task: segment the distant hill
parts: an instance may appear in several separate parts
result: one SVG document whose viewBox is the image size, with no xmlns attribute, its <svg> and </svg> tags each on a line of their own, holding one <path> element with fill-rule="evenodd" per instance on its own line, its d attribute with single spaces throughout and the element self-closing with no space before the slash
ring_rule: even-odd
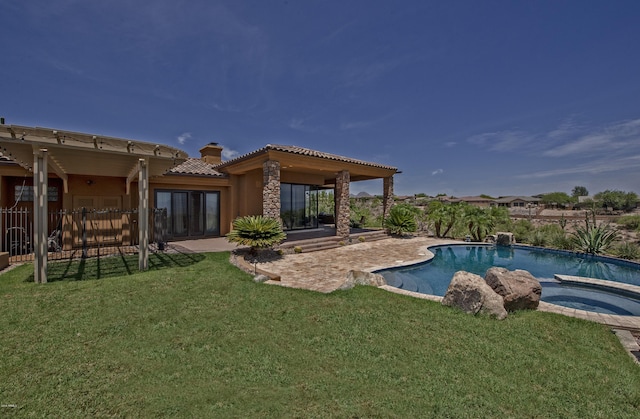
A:
<svg viewBox="0 0 640 419">
<path fill-rule="evenodd" d="M 361 192 L 356 195 L 355 196 L 357 198 L 363 198 L 371 197 L 373 196 L 364 191 L 362 192 Z M 355 195 L 351 195 L 353 196 Z"/>
</svg>

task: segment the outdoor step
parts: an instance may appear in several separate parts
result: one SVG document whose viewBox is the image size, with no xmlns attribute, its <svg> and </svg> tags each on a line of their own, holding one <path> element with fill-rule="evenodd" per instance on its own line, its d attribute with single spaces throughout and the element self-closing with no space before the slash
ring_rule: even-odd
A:
<svg viewBox="0 0 640 419">
<path fill-rule="evenodd" d="M 278 247 L 283 248 L 292 248 L 298 246 L 304 246 L 312 244 L 332 242 L 337 243 L 342 240 L 340 237 L 334 236 L 330 236 L 328 237 L 323 237 L 307 239 L 302 240 L 288 241 L 283 243 Z"/>
</svg>

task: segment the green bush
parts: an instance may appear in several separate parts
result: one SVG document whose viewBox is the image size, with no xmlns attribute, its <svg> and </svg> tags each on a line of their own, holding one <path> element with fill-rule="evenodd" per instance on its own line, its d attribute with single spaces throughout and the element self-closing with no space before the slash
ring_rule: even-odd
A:
<svg viewBox="0 0 640 419">
<path fill-rule="evenodd" d="M 534 229 L 533 224 L 529 220 L 521 219 L 514 222 L 512 228 L 511 232 L 513 233 L 515 238 L 517 242 L 529 242 L 530 236 Z"/>
<path fill-rule="evenodd" d="M 529 243 L 535 246 L 543 247 L 547 244 L 548 240 L 547 236 L 543 231 L 539 230 L 535 230 L 530 234 L 529 239 Z"/>
<path fill-rule="evenodd" d="M 624 242 L 615 247 L 614 252 L 613 250 L 614 255 L 623 259 L 632 260 L 636 260 L 640 259 L 640 246 L 634 243 Z"/>
<path fill-rule="evenodd" d="M 233 230 L 226 236 L 229 242 L 233 242 L 251 247 L 251 253 L 256 253 L 257 249 L 269 248 L 279 243 L 284 240 L 286 236 L 279 221 L 272 218 L 260 216 L 247 216 L 236 218 L 233 223 Z"/>
<path fill-rule="evenodd" d="M 417 229 L 416 216 L 415 212 L 402 205 L 396 205 L 390 209 L 389 215 L 385 220 L 384 226 L 390 234 L 399 235 L 415 232 Z"/>
<path fill-rule="evenodd" d="M 573 250 L 575 246 L 569 235 L 563 233 L 551 234 L 549 237 L 549 243 L 552 247 L 563 250 Z"/>
</svg>

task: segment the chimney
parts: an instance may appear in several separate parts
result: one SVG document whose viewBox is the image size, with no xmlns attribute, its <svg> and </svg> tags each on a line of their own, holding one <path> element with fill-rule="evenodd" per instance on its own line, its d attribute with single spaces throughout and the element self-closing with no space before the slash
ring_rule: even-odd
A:
<svg viewBox="0 0 640 419">
<path fill-rule="evenodd" d="M 201 155 L 201 159 L 207 163 L 215 165 L 222 163 L 221 155 L 223 148 L 216 143 L 212 142 L 203 147 L 200 151 Z"/>
</svg>

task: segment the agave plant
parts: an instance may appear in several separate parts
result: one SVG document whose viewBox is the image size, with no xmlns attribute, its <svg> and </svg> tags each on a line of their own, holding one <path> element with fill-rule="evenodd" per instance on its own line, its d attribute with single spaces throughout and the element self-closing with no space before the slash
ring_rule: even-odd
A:
<svg viewBox="0 0 640 419">
<path fill-rule="evenodd" d="M 596 225 L 587 223 L 587 226 L 578 228 L 572 235 L 571 240 L 576 248 L 585 253 L 594 254 L 599 254 L 609 249 L 618 237 L 618 231 L 607 224 Z"/>
<path fill-rule="evenodd" d="M 385 220 L 384 226 L 390 234 L 398 235 L 402 235 L 406 233 L 415 232 L 417 229 L 416 214 L 412 211 L 403 206 L 398 205 L 391 208 L 389 215 Z"/>
<path fill-rule="evenodd" d="M 235 219 L 233 223 L 233 230 L 226 235 L 229 242 L 234 242 L 243 245 L 250 246 L 250 252 L 254 254 L 260 249 L 269 248 L 283 241 L 286 237 L 278 220 L 272 218 L 261 216 L 246 216 Z"/>
</svg>

